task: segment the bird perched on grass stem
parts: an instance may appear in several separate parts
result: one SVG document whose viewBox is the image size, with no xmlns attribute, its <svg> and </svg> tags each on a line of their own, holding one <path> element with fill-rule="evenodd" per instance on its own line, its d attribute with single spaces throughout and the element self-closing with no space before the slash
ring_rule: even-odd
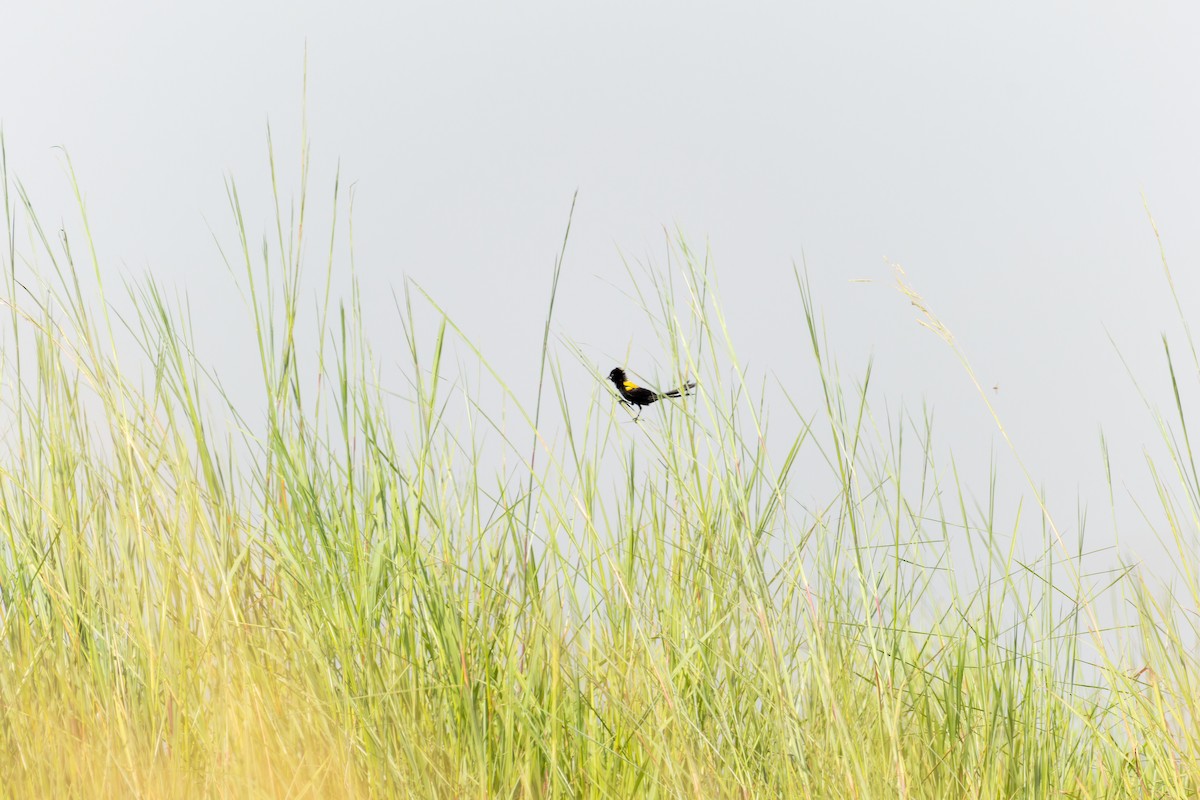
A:
<svg viewBox="0 0 1200 800">
<path fill-rule="evenodd" d="M 689 382 L 679 389 L 666 392 L 660 394 L 640 386 L 627 379 L 625 371 L 619 367 L 612 369 L 607 378 L 612 381 L 621 397 L 622 404 L 637 406 L 638 410 L 635 421 L 639 418 L 642 408 L 655 402 L 665 397 L 674 398 L 685 396 L 697 386 L 694 382 Z"/>
</svg>

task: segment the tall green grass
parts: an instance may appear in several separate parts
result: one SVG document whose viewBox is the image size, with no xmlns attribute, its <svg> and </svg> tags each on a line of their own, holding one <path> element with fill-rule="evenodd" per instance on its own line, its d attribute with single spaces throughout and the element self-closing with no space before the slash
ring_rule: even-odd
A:
<svg viewBox="0 0 1200 800">
<path fill-rule="evenodd" d="M 822 403 L 809 410 L 789 395 L 768 432 L 765 392 L 740 365 L 709 261 L 680 243 L 672 271 L 631 276 L 635 294 L 656 323 L 668 372 L 698 379 L 700 393 L 628 424 L 587 351 L 555 335 L 555 296 L 569 245 L 553 267 L 537 391 L 509 386 L 477 344 L 412 283 L 399 288 L 405 384 L 388 388 L 366 338 L 357 287 L 342 302 L 328 288 L 352 260 L 337 192 L 328 241 L 306 244 L 305 188 L 291 205 L 281 198 L 272 157 L 276 229 L 258 248 L 233 182 L 229 194 L 234 224 L 220 251 L 245 294 L 261 368 L 261 406 L 240 407 L 196 355 L 192 318 L 150 279 L 110 302 L 82 203 L 73 236 L 48 233 L 20 183 L 2 165 L 7 233 L 0 462 L 0 792 L 11 797 L 1152 797 L 1191 797 L 1198 794 L 1195 531 L 1200 493 L 1181 401 L 1176 419 L 1160 418 L 1170 463 L 1157 467 L 1159 520 L 1174 537 L 1185 577 L 1169 603 L 1134 569 L 1101 581 L 1087 576 L 1042 502 L 997 509 L 993 481 L 980 505 L 936 453 L 927 416 L 876 417 L 869 406 L 870 368 L 857 382 L 841 380 L 803 272 L 796 283 Z M 1040 518 L 1047 550 L 1035 559 L 1020 557 L 1015 530 Z M 1121 596 L 1129 613 L 1119 628 L 1096 606 L 1102 590 Z M 323 287 L 314 311 L 302 288 L 307 269 Z M 597 378 L 582 397 L 569 375 L 583 367 Z M 928 325 L 957 345 L 912 289 Z M 817 485 L 826 495 L 815 508 L 798 502 Z M 315 353 L 297 346 L 300 331 L 316 332 Z"/>
</svg>

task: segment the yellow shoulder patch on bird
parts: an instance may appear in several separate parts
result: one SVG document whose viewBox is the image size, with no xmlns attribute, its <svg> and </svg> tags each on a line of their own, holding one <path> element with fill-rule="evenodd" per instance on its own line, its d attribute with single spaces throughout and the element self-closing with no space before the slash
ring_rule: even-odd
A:
<svg viewBox="0 0 1200 800">
<path fill-rule="evenodd" d="M 631 381 L 627 380 L 623 382 L 623 384 L 625 391 L 632 391 L 639 388 L 636 384 Z"/>
</svg>

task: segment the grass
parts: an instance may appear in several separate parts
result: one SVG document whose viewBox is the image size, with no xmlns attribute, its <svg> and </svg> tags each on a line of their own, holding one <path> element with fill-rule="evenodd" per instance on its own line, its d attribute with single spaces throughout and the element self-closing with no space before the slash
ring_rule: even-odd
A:
<svg viewBox="0 0 1200 800">
<path fill-rule="evenodd" d="M 329 245 L 305 244 L 305 192 L 286 210 L 276 187 L 276 231 L 260 251 L 252 244 L 235 184 L 229 184 L 236 245 L 221 249 L 245 294 L 261 367 L 262 407 L 240 408 L 196 356 L 191 318 L 151 280 L 129 286 L 125 306 L 107 299 L 82 200 L 76 240 L 50 236 L 4 160 L 6 312 L 0 390 L 5 425 L 0 454 L 0 792 L 9 797 L 929 797 L 1194 797 L 1200 790 L 1195 612 L 1200 605 L 1194 536 L 1200 489 L 1177 387 L 1175 418 L 1159 417 L 1170 462 L 1152 466 L 1159 490 L 1154 518 L 1173 538 L 1184 574 L 1169 603 L 1135 570 L 1089 578 L 1033 488 L 1029 506 L 997 509 L 994 480 L 978 506 L 951 464 L 938 463 L 927 416 L 876 417 L 868 403 L 870 368 L 854 389 L 838 376 L 803 272 L 796 280 L 824 405 L 804 410 L 791 396 L 768 434 L 764 396 L 740 367 L 709 263 L 680 242 L 672 271 L 629 276 L 675 371 L 699 379 L 700 394 L 628 426 L 599 376 L 587 397 L 566 388 L 575 365 L 602 376 L 581 347 L 554 337 L 553 305 L 568 244 L 553 270 L 537 394 L 515 391 L 433 300 L 408 283 L 398 301 L 407 360 L 402 401 L 386 391 L 364 330 L 357 287 L 341 302 L 328 287 L 352 257 L 336 195 Z M 303 312 L 304 253 L 326 253 L 316 313 Z M 1027 559 L 1016 546 L 1030 525 L 1043 530 L 1045 550 Z M 1097 602 L 1105 591 L 1122 599 L 1128 618 L 1108 623 Z M 958 348 L 915 291 L 901 283 L 930 327 Z M 818 508 L 799 504 L 815 485 L 829 489 Z M 303 331 L 317 332 L 315 353 L 297 347 Z"/>
</svg>

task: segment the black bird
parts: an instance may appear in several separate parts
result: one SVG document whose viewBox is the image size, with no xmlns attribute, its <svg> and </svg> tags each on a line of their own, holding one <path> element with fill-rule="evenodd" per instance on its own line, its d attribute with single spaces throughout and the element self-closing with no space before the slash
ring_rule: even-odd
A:
<svg viewBox="0 0 1200 800">
<path fill-rule="evenodd" d="M 619 367 L 612 369 L 607 378 L 612 381 L 622 398 L 621 403 L 638 407 L 638 412 L 634 419 L 639 419 L 642 407 L 649 405 L 664 397 L 677 398 L 687 394 L 697 386 L 694 382 L 689 382 L 679 389 L 666 392 L 660 394 L 640 386 L 627 379 L 625 371 Z"/>
</svg>

